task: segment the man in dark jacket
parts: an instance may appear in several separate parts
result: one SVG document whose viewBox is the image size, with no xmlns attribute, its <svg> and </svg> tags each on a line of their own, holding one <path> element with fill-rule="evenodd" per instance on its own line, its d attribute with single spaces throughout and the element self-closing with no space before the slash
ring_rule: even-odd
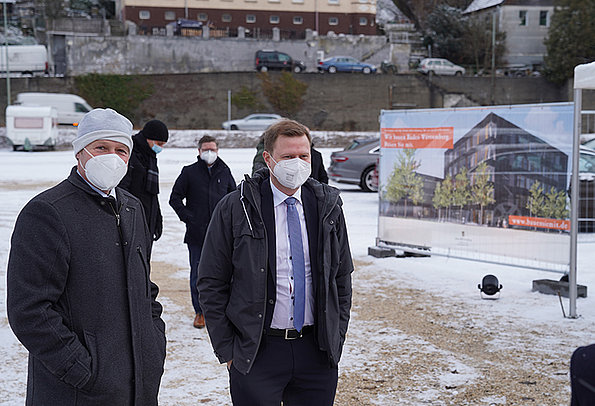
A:
<svg viewBox="0 0 595 406">
<path fill-rule="evenodd" d="M 198 300 L 197 279 L 197 272 L 206 232 L 211 216 L 216 205 L 222 197 L 236 188 L 236 184 L 229 168 L 222 159 L 218 157 L 218 145 L 215 138 L 210 136 L 203 136 L 199 141 L 198 149 L 199 155 L 196 163 L 183 168 L 173 187 L 169 202 L 181 221 L 186 224 L 186 232 L 184 242 L 188 245 L 190 261 L 190 284 L 191 298 L 195 313 L 193 326 L 197 328 L 204 328 L 205 324 L 203 314 Z"/>
<path fill-rule="evenodd" d="M 263 168 L 251 178 L 247 176 L 238 189 L 222 199 L 215 210 L 206 237 L 199 269 L 199 295 L 212 345 L 219 361 L 228 364 L 233 405 L 288 405 L 328 406 L 333 404 L 337 382 L 337 366 L 340 359 L 350 316 L 352 262 L 339 190 L 310 178 L 310 136 L 306 127 L 292 120 L 284 120 L 272 125 L 265 133 L 265 161 L 269 169 Z"/>
<path fill-rule="evenodd" d="M 26 405 L 134 405 L 139 406 L 156 405 L 165 356 L 165 325 L 161 317 L 162 307 L 156 300 L 159 288 L 150 281 L 149 262 L 151 239 L 146 224 L 141 203 L 130 193 L 115 187 L 124 175 L 132 144 L 132 123 L 111 109 L 95 109 L 85 115 L 78 126 L 78 134 L 72 145 L 78 162 L 66 180 L 35 197 L 23 208 L 16 222 L 12 238 L 7 277 L 7 307 L 9 322 L 15 334 L 29 352 Z"/>
<path fill-rule="evenodd" d="M 143 206 L 149 230 L 154 241 L 159 239 L 162 233 L 162 216 L 158 199 L 159 187 L 159 173 L 157 163 L 157 155 L 162 149 L 168 140 L 168 130 L 165 124 L 158 120 L 149 120 L 139 133 L 133 136 L 133 150 L 128 165 L 128 170 L 126 175 L 120 183 L 120 187 L 127 190 L 140 200 Z"/>
</svg>

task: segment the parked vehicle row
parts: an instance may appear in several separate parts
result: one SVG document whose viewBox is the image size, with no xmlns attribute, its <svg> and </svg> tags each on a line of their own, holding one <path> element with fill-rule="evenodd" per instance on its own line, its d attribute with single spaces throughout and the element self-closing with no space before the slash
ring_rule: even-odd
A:
<svg viewBox="0 0 595 406">
<path fill-rule="evenodd" d="M 295 73 L 299 73 L 307 70 L 304 61 L 296 60 L 286 53 L 273 50 L 258 50 L 255 55 L 255 70 L 262 72 L 266 72 L 270 70 L 282 70 L 291 71 Z M 361 72 L 365 74 L 375 73 L 377 69 L 374 65 L 358 61 L 357 59 L 347 56 L 337 56 L 324 59 L 318 62 L 317 69 L 320 72 L 336 73 L 339 72 Z"/>
<path fill-rule="evenodd" d="M 255 70 L 262 72 L 266 72 L 270 70 L 283 70 L 292 71 L 296 73 L 304 72 L 307 69 L 305 63 L 299 60 L 296 60 L 286 53 L 273 50 L 258 50 L 255 55 Z M 367 74 L 376 73 L 378 69 L 374 65 L 360 61 L 353 57 L 349 56 L 334 56 L 319 61 L 316 67 L 319 73 L 356 72 Z M 421 73 L 429 75 L 448 75 L 461 76 L 465 74 L 466 70 L 462 67 L 442 58 L 426 58 L 421 61 L 417 70 Z M 397 73 L 397 66 L 387 61 L 383 61 L 381 65 L 381 69 L 383 73 Z"/>
</svg>

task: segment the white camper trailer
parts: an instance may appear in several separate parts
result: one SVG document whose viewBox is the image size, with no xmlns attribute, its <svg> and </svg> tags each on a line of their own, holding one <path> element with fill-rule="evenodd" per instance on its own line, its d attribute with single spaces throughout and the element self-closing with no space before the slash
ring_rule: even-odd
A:
<svg viewBox="0 0 595 406">
<path fill-rule="evenodd" d="M 26 92 L 17 94 L 16 104 L 23 105 L 50 106 L 55 108 L 58 113 L 58 123 L 63 124 L 72 125 L 79 122 L 85 114 L 93 108 L 82 98 L 74 94 L 56 93 Z"/>
<path fill-rule="evenodd" d="M 6 72 L 6 47 L 8 50 L 8 67 L 10 74 L 35 75 L 43 75 L 48 73 L 48 65 L 47 50 L 44 45 L 10 45 L 8 46 L 0 46 L 0 70 L 4 75 Z"/>
<path fill-rule="evenodd" d="M 58 134 L 57 121 L 57 112 L 55 108 L 47 106 L 21 106 L 11 105 L 6 108 L 6 136 L 12 144 L 15 151 L 19 149 L 30 150 L 42 148 L 53 149 L 55 146 Z"/>
</svg>

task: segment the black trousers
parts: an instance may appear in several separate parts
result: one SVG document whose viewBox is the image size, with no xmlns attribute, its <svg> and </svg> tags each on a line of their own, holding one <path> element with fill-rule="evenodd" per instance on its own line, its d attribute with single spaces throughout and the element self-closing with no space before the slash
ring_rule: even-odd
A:
<svg viewBox="0 0 595 406">
<path fill-rule="evenodd" d="M 338 379 L 338 368 L 330 366 L 326 353 L 319 350 L 315 340 L 315 333 L 310 333 L 298 339 L 286 341 L 283 337 L 263 336 L 260 347 L 251 370 L 247 375 L 243 375 L 232 366 L 229 371 L 231 396 L 234 406 L 279 406 L 282 400 L 284 406 L 329 406 L 333 405 Z"/>
<path fill-rule="evenodd" d="M 571 406 L 589 406 L 595 405 L 595 344 L 584 347 L 580 347 L 576 349 L 571 358 L 570 368 L 572 396 L 571 399 Z"/>
</svg>

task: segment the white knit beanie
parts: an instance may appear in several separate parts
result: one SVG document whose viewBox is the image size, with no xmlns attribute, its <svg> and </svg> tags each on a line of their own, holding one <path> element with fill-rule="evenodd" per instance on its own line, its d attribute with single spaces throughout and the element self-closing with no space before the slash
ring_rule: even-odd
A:
<svg viewBox="0 0 595 406">
<path fill-rule="evenodd" d="M 89 144 L 97 140 L 106 139 L 116 141 L 128 146 L 130 154 L 133 148 L 132 135 L 133 127 L 131 122 L 125 117 L 114 110 L 109 108 L 105 109 L 98 108 L 92 110 L 84 115 L 78 126 L 77 136 L 72 142 L 75 155 Z"/>
</svg>

